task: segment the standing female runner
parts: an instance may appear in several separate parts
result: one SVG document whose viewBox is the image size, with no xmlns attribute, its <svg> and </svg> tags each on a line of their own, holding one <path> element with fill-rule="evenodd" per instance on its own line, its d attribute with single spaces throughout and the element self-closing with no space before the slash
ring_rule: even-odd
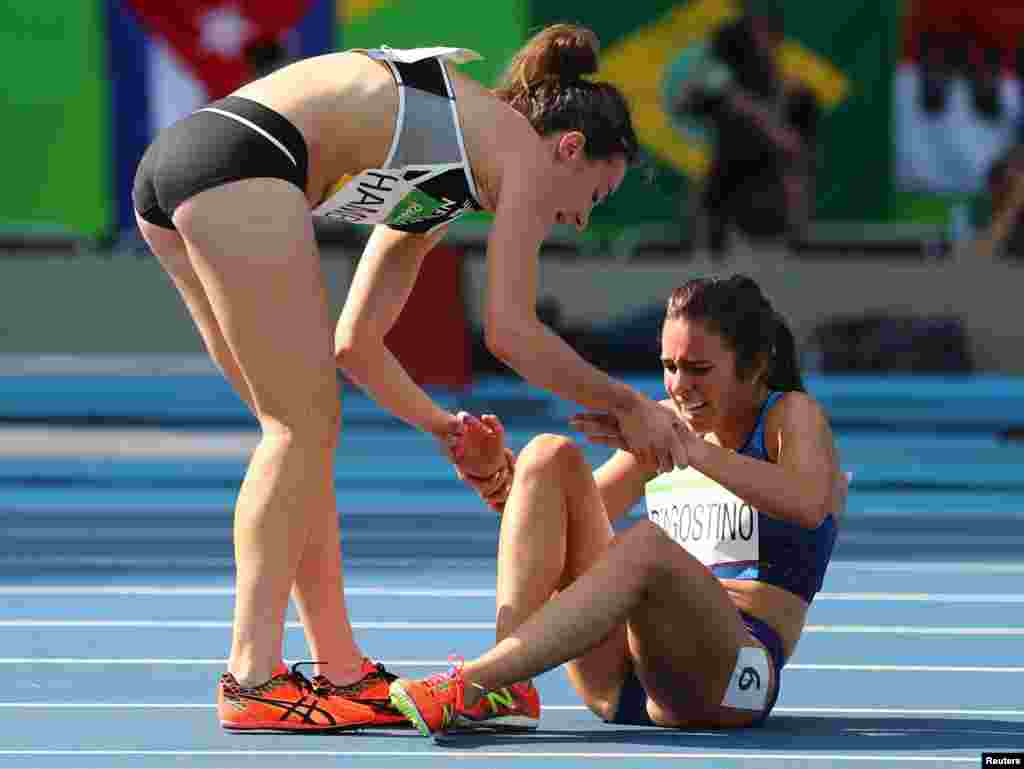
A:
<svg viewBox="0 0 1024 769">
<path fill-rule="evenodd" d="M 410 378 L 382 342 L 407 299 L 424 258 L 444 234 L 445 225 L 469 209 L 495 213 L 488 245 L 487 341 L 490 349 L 530 382 L 582 405 L 615 415 L 630 446 L 662 470 L 685 462 L 676 416 L 590 365 L 536 318 L 538 249 L 554 223 L 586 226 L 592 207 L 618 189 L 638 149 L 627 105 L 615 87 L 583 78 L 597 69 L 597 39 L 585 28 L 557 24 L 538 33 L 514 58 L 500 88 L 488 91 L 450 66 L 477 56 L 461 48 L 347 50 L 291 64 L 188 116 L 160 133 L 141 161 L 133 191 L 139 229 L 179 290 L 212 357 L 256 416 L 263 431 L 237 498 L 234 528 L 237 591 L 231 656 L 219 690 L 221 723 L 231 729 L 321 730 L 401 720 L 386 702 L 390 674 L 363 657 L 353 639 L 343 597 L 333 466 L 340 424 L 337 366 L 390 412 L 438 439 L 450 454 L 462 429 L 460 420 L 433 402 Z M 312 214 L 374 225 L 332 339 L 312 222 Z M 284 616 L 292 590 L 320 675 L 312 683 L 281 664 Z"/>
</svg>

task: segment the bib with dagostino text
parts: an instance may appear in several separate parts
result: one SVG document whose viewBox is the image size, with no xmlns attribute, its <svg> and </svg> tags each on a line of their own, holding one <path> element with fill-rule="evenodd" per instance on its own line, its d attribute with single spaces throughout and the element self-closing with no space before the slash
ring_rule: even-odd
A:
<svg viewBox="0 0 1024 769">
<path fill-rule="evenodd" d="M 754 566 L 759 563 L 759 542 L 758 511 L 718 483 L 690 467 L 661 475 L 646 484 L 646 505 L 649 519 L 661 527 L 668 535 L 708 568 Z"/>
</svg>

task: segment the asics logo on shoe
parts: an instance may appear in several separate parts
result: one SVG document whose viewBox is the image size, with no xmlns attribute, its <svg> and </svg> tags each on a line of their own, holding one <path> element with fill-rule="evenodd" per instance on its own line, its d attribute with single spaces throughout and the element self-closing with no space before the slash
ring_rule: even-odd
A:
<svg viewBox="0 0 1024 769">
<path fill-rule="evenodd" d="M 251 696 L 241 692 L 238 696 L 244 699 L 280 708 L 284 711 L 280 718 L 281 721 L 288 721 L 294 713 L 304 723 L 314 724 L 321 723 L 312 717 L 314 713 L 326 719 L 329 725 L 336 725 L 337 721 L 330 712 L 318 706 L 318 700 L 314 699 L 307 702 L 305 697 L 295 702 L 291 702 L 262 697 Z M 303 713 L 302 708 L 306 708 Z"/>
</svg>

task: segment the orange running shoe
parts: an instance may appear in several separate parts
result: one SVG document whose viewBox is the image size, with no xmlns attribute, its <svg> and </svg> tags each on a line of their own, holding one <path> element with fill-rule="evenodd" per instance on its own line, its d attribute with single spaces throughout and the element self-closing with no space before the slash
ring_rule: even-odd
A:
<svg viewBox="0 0 1024 769">
<path fill-rule="evenodd" d="M 375 718 L 372 725 L 378 726 L 411 725 L 404 715 L 391 705 L 389 690 L 390 684 L 397 679 L 396 675 L 386 670 L 383 665 L 364 657 L 362 665 L 362 678 L 350 684 L 344 685 L 336 685 L 325 676 L 319 675 L 312 679 L 313 686 L 333 697 L 338 697 L 364 705 L 372 709 Z"/>
<path fill-rule="evenodd" d="M 470 708 L 464 707 L 456 712 L 455 725 L 460 728 L 481 728 L 512 730 L 532 730 L 538 728 L 541 708 L 539 693 L 531 681 L 514 684 L 506 688 L 485 691 L 475 705 Z"/>
<path fill-rule="evenodd" d="M 268 681 L 258 686 L 243 687 L 229 671 L 221 676 L 218 688 L 218 714 L 223 728 L 230 731 L 326 732 L 361 728 L 375 724 L 375 713 L 370 706 L 332 696 L 319 689 L 298 671 L 299 662 L 288 668 L 283 662 L 276 668 Z"/>
<path fill-rule="evenodd" d="M 493 729 L 528 730 L 537 728 L 540 717 L 540 703 L 538 691 L 529 681 L 493 691 L 484 691 L 478 702 L 471 707 L 465 706 L 465 682 L 461 662 L 455 664 L 448 672 L 437 674 L 422 680 L 398 679 L 390 686 L 392 704 L 402 712 L 424 736 L 439 736 L 455 730 L 484 728 Z"/>
</svg>

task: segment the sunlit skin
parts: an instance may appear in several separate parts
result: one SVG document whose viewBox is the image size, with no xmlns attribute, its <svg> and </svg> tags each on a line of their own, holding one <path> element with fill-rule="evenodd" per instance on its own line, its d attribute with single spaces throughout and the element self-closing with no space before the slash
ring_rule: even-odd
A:
<svg viewBox="0 0 1024 769">
<path fill-rule="evenodd" d="M 769 393 L 762 374 L 765 367 L 764 361 L 742 380 L 736 373 L 736 353 L 721 335 L 710 329 L 706 323 L 684 319 L 666 320 L 662 332 L 662 361 L 665 389 L 677 411 L 693 432 L 705 436 L 713 436 L 713 441 L 727 448 L 738 449 L 742 447 L 756 422 L 759 411 Z"/>
<path fill-rule="evenodd" d="M 586 228 L 593 208 L 603 202 L 620 187 L 627 173 L 627 164 L 624 156 L 620 155 L 605 159 L 590 159 L 585 152 L 586 139 L 580 132 L 573 131 L 560 135 L 556 145 L 556 157 L 561 162 L 562 174 L 559 180 L 554 223 L 574 225 L 580 232 Z"/>
<path fill-rule="evenodd" d="M 791 657 L 805 626 L 809 604 L 805 598 L 781 585 L 755 579 L 716 578 L 722 592 L 708 583 L 709 569 L 676 549 L 652 554 L 653 543 L 616 542 L 607 524 L 625 514 L 644 494 L 646 484 L 662 472 L 632 454 L 614 419 L 597 412 L 575 415 L 572 424 L 594 442 L 620 450 L 594 473 L 576 449 L 558 459 L 554 448 L 573 445 L 560 436 L 543 436 L 520 451 L 513 473 L 492 484 L 470 483 L 503 514 L 497 644 L 487 653 L 464 664 L 465 705 L 471 708 L 485 691 L 504 687 L 567 661 L 572 682 L 589 706 L 605 719 L 617 709 L 623 654 L 646 660 L 634 669 L 664 665 L 689 688 L 700 684 L 724 687 L 735 658 L 723 662 L 711 673 L 709 651 L 727 643 L 752 644 L 743 630 L 737 642 L 734 609 L 748 613 L 778 632 L 785 659 Z M 769 517 L 814 529 L 830 513 L 838 518 L 845 506 L 848 480 L 839 472 L 832 435 L 819 406 L 803 391 L 785 391 L 764 417 L 764 457 L 741 455 L 769 396 L 769 351 L 761 351 L 741 376 L 737 371 L 737 353 L 712 322 L 670 318 L 662 327 L 661 354 L 666 392 L 665 409 L 673 409 L 690 429 L 685 438 L 691 467 Z M 654 700 L 661 725 L 690 727 L 707 717 L 706 711 L 688 710 L 694 697 L 673 701 L 673 689 L 666 689 Z M 467 418 L 467 433 L 476 436 L 468 451 L 499 456 L 505 438 L 498 418 L 489 415 L 480 420 Z M 683 654 L 681 640 L 690 640 L 689 628 L 661 632 L 673 611 L 686 613 L 688 605 L 708 635 L 688 658 Z M 629 586 L 626 578 L 642 572 L 649 560 L 676 571 L 667 580 Z M 606 639 L 618 639 L 607 628 L 617 622 L 622 637 L 605 647 L 580 642 L 580 627 Z M 715 726 L 741 725 L 737 715 L 721 713 Z M 671 638 L 671 652 L 649 653 L 664 636 Z M 586 521 L 599 521 L 605 537 L 587 534 Z M 703 609 L 686 603 L 696 594 L 710 601 Z M 670 612 L 647 626 L 655 613 L 668 607 Z M 784 364 L 776 375 L 785 380 Z"/>
</svg>

